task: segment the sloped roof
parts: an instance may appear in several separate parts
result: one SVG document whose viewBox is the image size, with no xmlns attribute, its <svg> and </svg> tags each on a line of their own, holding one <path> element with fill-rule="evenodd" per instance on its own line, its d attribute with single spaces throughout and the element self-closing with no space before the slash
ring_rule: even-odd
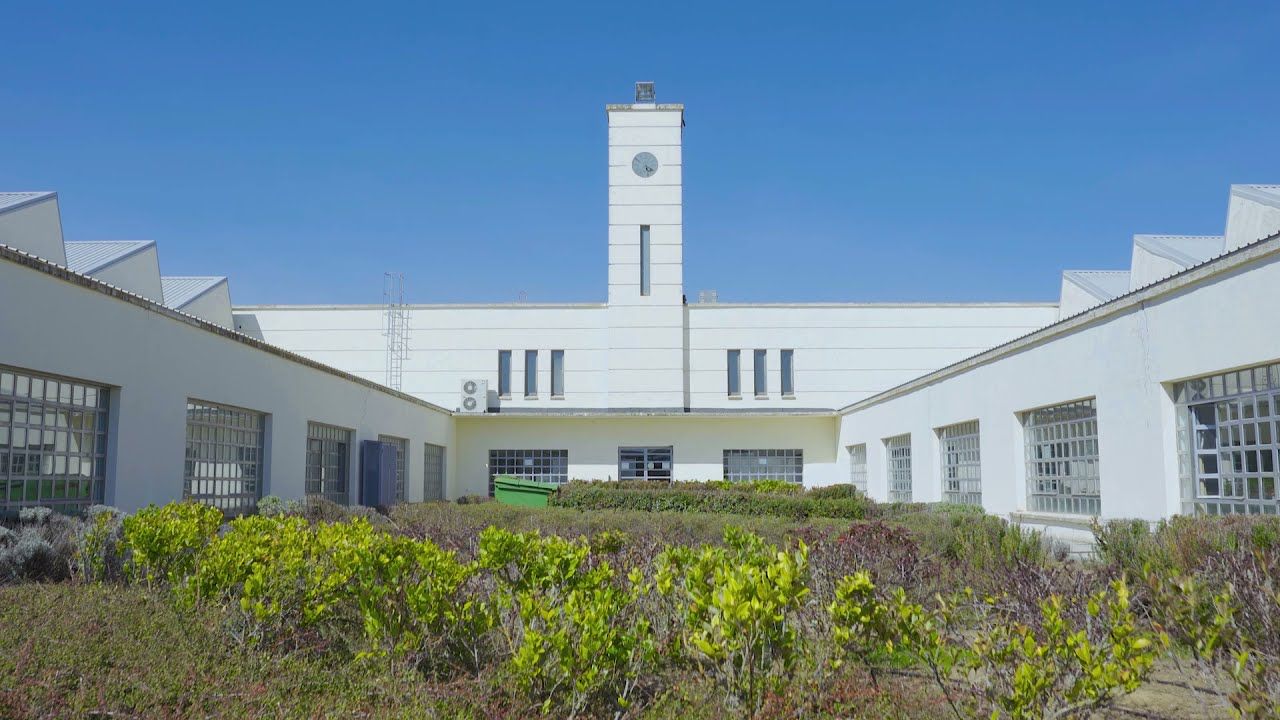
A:
<svg viewBox="0 0 1280 720">
<path fill-rule="evenodd" d="M 1173 235 L 1134 235 L 1134 244 L 1152 253 L 1177 263 L 1184 268 L 1199 264 L 1223 253 L 1225 246 L 1225 236 Z"/>
<path fill-rule="evenodd" d="M 161 276 L 164 305 L 172 309 L 180 309 L 227 280 L 225 276 Z"/>
<path fill-rule="evenodd" d="M 78 273 L 89 274 L 97 271 L 155 245 L 155 241 L 78 241 L 64 243 L 68 268 Z"/>
<path fill-rule="evenodd" d="M 31 191 L 27 192 L 0 192 L 0 213 L 4 213 L 47 198 L 56 196 L 56 193 L 51 191 Z"/>
<path fill-rule="evenodd" d="M 1246 198 L 1264 204 L 1280 207 L 1280 185 L 1272 184 L 1236 184 L 1231 186 L 1231 194 Z"/>
<path fill-rule="evenodd" d="M 1130 291 L 1129 285 L 1130 273 L 1126 271 L 1072 270 L 1063 272 L 1063 278 L 1069 280 L 1095 297 L 1102 301 L 1107 301 L 1124 294 Z"/>
</svg>

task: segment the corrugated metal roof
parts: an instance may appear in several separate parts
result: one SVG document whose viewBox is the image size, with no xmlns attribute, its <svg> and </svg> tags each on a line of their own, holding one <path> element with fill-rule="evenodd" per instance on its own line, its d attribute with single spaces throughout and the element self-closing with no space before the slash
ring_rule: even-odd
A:
<svg viewBox="0 0 1280 720">
<path fill-rule="evenodd" d="M 161 281 L 163 293 L 164 305 L 172 309 L 180 309 L 228 279 L 223 276 L 162 276 Z"/>
<path fill-rule="evenodd" d="M 1063 276 L 1104 302 L 1129 292 L 1129 283 L 1130 273 L 1126 271 L 1103 271 L 1074 270 L 1063 272 Z"/>
<path fill-rule="evenodd" d="M 27 192 L 0 192 L 0 213 L 16 209 L 27 204 L 55 196 L 56 193 L 49 191 L 31 191 Z"/>
<path fill-rule="evenodd" d="M 1225 236 L 1173 235 L 1134 235 L 1134 243 L 1155 254 L 1177 263 L 1184 268 L 1196 265 L 1223 253 L 1225 246 Z"/>
<path fill-rule="evenodd" d="M 1231 194 L 1276 207 L 1280 207 L 1280 185 L 1272 184 L 1237 184 L 1231 186 Z"/>
<path fill-rule="evenodd" d="M 67 259 L 67 268 L 79 273 L 89 274 L 154 245 L 154 241 L 78 241 L 64 243 Z"/>
</svg>

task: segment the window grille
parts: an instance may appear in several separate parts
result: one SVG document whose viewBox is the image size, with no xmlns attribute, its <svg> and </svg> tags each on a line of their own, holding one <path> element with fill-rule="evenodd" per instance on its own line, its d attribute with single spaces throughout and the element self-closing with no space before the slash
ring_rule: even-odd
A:
<svg viewBox="0 0 1280 720">
<path fill-rule="evenodd" d="M 979 424 L 976 420 L 943 427 L 938 430 L 941 458 L 943 500 L 950 503 L 982 505 Z"/>
<path fill-rule="evenodd" d="M 673 477 L 673 446 L 664 447 L 619 447 L 619 479 L 624 480 L 641 480 L 670 481 Z"/>
<path fill-rule="evenodd" d="M 723 479 L 735 482 L 763 480 L 781 480 L 803 485 L 803 451 L 799 449 L 725 449 L 723 453 Z"/>
<path fill-rule="evenodd" d="M 436 501 L 445 499 L 445 474 L 446 450 L 444 446 L 426 443 L 424 453 L 424 501 Z"/>
<path fill-rule="evenodd" d="M 868 477 L 866 444 L 859 444 L 847 447 L 850 463 L 850 482 L 865 496 L 868 492 Z"/>
<path fill-rule="evenodd" d="M 189 398 L 187 405 L 186 444 L 184 467 L 183 498 L 221 509 L 227 516 L 237 516 L 254 512 L 263 490 L 265 414 L 254 411 Z"/>
<path fill-rule="evenodd" d="M 568 481 L 568 450 L 531 449 L 529 450 L 489 450 L 489 482 L 488 491 L 490 496 L 494 495 L 494 478 L 499 475 L 507 475 L 534 481 L 563 484 Z"/>
<path fill-rule="evenodd" d="M 888 462 L 889 488 L 889 502 L 910 502 L 912 498 L 912 477 L 911 440 L 910 435 L 906 434 L 886 439 L 885 443 Z"/>
<path fill-rule="evenodd" d="M 0 366 L 0 512 L 7 513 L 29 506 L 47 506 L 63 512 L 78 512 L 92 504 L 104 502 L 109 389 L 81 381 Z"/>
<path fill-rule="evenodd" d="M 1097 516 L 1100 512 L 1100 470 L 1098 446 L 1098 429 L 1095 399 L 1089 399 L 1032 411 L 1023 414 L 1027 464 L 1028 507 L 1034 511 Z"/>
<path fill-rule="evenodd" d="M 1178 465 L 1182 489 L 1183 511 L 1189 514 L 1278 514 L 1280 501 L 1277 496 L 1278 470 L 1280 461 L 1280 363 L 1217 374 L 1175 384 L 1174 397 L 1177 404 Z"/>
<path fill-rule="evenodd" d="M 307 495 L 322 497 L 339 504 L 345 505 L 350 504 L 348 474 L 348 462 L 352 434 L 351 430 L 309 421 L 305 473 L 305 491 Z"/>
</svg>

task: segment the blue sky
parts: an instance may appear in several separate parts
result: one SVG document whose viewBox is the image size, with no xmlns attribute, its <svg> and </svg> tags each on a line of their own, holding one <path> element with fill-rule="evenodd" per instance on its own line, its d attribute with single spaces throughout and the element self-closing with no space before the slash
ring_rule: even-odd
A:
<svg viewBox="0 0 1280 720">
<path fill-rule="evenodd" d="M 661 3 L 241 4 L 7 3 L 0 33 L 0 190 L 58 189 L 67 239 L 155 239 L 165 274 L 227 274 L 236 303 L 378 303 L 384 270 L 404 271 L 412 302 L 529 301 L 602 301 L 606 277 L 606 132 L 603 104 L 630 100 L 634 80 L 654 80 L 660 101 L 685 103 L 685 282 L 687 294 L 714 287 L 725 301 L 1055 300 L 1061 269 L 1125 268 L 1133 233 L 1220 233 L 1230 183 L 1280 182 L 1274 49 L 1280 3 Z"/>
</svg>

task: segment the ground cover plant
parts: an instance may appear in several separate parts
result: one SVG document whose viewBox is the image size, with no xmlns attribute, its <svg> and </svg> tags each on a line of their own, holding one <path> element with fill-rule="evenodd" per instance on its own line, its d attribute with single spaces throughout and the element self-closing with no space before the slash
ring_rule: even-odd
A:
<svg viewBox="0 0 1280 720">
<path fill-rule="evenodd" d="M 7 583 L 0 595 L 0 707 L 3 716 L 344 717 L 962 717 L 1271 717 L 1276 706 L 1276 520 L 1182 518 L 1157 528 L 1119 523 L 1097 528 L 1101 557 L 1091 562 L 1066 561 L 1046 540 L 995 518 L 953 507 L 867 505 L 869 520 L 813 519 L 707 513 L 510 508 L 494 503 L 407 505 L 383 516 L 323 503 L 282 503 L 268 498 L 259 514 L 224 523 L 209 509 L 180 503 L 124 515 L 101 507 L 81 519 L 28 511 L 0 535 L 0 561 Z M 771 490 L 709 487 L 689 492 L 777 494 Z M 620 487 L 619 492 L 662 492 L 660 488 Z"/>
</svg>

